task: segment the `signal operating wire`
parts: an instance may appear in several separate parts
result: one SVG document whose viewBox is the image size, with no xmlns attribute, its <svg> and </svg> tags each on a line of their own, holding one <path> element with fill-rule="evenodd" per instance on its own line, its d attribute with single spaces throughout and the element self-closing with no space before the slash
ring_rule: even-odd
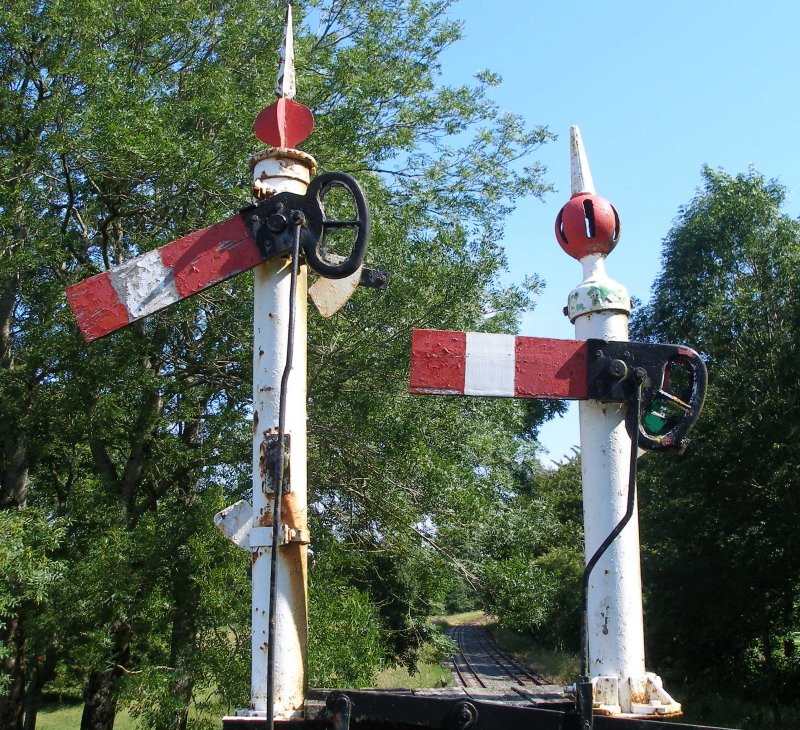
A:
<svg viewBox="0 0 800 730">
<path fill-rule="evenodd" d="M 293 244 L 291 256 L 290 296 L 288 319 L 288 338 L 286 360 L 280 384 L 277 453 L 273 485 L 274 498 L 270 577 L 268 641 L 267 698 L 267 729 L 274 730 L 274 686 L 276 655 L 275 647 L 276 625 L 277 558 L 282 528 L 281 511 L 285 459 L 284 454 L 287 386 L 293 362 L 296 310 L 296 295 L 299 266 L 300 232 L 305 219 L 300 211 L 292 211 L 291 222 L 293 229 Z"/>
<path fill-rule="evenodd" d="M 633 516 L 635 503 L 638 453 L 638 426 L 640 417 L 642 386 L 646 374 L 637 367 L 630 376 L 635 379 L 634 398 L 630 406 L 636 419 L 633 420 L 631 453 L 626 511 L 622 518 L 607 536 L 588 561 L 583 572 L 581 592 L 581 613 L 580 636 L 581 653 L 580 662 L 580 675 L 576 689 L 576 696 L 581 730 L 590 730 L 593 726 L 591 697 L 582 696 L 582 688 L 587 694 L 591 692 L 590 679 L 588 675 L 589 645 L 588 628 L 588 589 L 590 576 L 596 565 Z"/>
</svg>

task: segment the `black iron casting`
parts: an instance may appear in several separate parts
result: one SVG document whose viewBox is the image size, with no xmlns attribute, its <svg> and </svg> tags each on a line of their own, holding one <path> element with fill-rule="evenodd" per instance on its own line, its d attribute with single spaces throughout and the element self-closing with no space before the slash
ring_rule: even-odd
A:
<svg viewBox="0 0 800 730">
<path fill-rule="evenodd" d="M 327 278 L 345 278 L 355 273 L 362 264 L 370 235 L 370 217 L 365 194 L 354 178 L 344 173 L 330 172 L 314 177 L 305 194 L 281 192 L 255 205 L 249 206 L 240 212 L 264 260 L 268 260 L 291 253 L 293 242 L 293 225 L 300 223 L 300 248 L 311 269 L 316 273 Z M 355 205 L 356 218 L 342 220 L 327 217 L 324 205 L 326 196 L 334 189 L 345 190 Z M 345 228 L 354 230 L 354 240 L 350 253 L 345 257 L 327 254 L 326 246 L 328 231 Z M 385 289 L 386 275 L 378 271 L 361 277 L 361 284 Z"/>
<path fill-rule="evenodd" d="M 358 690 L 337 690 L 327 694 L 323 702 L 308 702 L 306 719 L 275 721 L 275 727 L 285 730 L 417 730 L 425 728 L 431 730 L 581 730 L 579 716 L 575 712 L 481 700 L 470 697 L 448 697 L 413 694 L 405 692 Z M 728 729 L 654 719 L 619 718 L 599 716 L 594 718 L 595 730 L 724 730 Z M 224 719 L 223 730 L 266 730 L 266 720 L 233 717 Z"/>
<path fill-rule="evenodd" d="M 704 402 L 707 380 L 706 367 L 699 354 L 684 345 L 619 342 L 591 339 L 587 343 L 587 389 L 589 398 L 602 401 L 633 402 L 639 379 L 642 383 L 641 402 L 641 417 L 634 418 L 633 409 L 629 409 L 628 428 L 630 435 L 638 434 L 638 447 L 648 450 L 659 450 L 670 448 L 685 449 L 688 442 L 686 436 L 698 418 Z M 683 371 L 687 382 L 676 385 L 671 381 L 679 379 L 679 371 Z"/>
</svg>

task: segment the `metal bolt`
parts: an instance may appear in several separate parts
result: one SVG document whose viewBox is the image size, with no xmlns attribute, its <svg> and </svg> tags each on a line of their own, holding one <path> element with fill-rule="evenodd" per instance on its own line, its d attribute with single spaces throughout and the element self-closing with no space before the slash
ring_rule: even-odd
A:
<svg viewBox="0 0 800 730">
<path fill-rule="evenodd" d="M 609 365 L 609 371 L 613 378 L 622 379 L 626 377 L 628 373 L 628 367 L 625 362 L 619 359 L 613 359 Z"/>
<path fill-rule="evenodd" d="M 285 216 L 279 213 L 273 213 L 267 221 L 267 228 L 274 233 L 279 233 L 285 230 L 288 226 L 288 222 Z"/>
</svg>

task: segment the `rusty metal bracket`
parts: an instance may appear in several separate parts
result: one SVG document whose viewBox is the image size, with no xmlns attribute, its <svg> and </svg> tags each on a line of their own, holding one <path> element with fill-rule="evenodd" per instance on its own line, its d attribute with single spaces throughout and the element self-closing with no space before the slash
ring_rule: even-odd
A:
<svg viewBox="0 0 800 730">
<path fill-rule="evenodd" d="M 247 546 L 247 550 L 255 550 L 261 548 L 271 548 L 272 544 L 272 526 L 261 527 L 253 527 L 249 532 L 249 542 Z M 310 544 L 310 532 L 306 529 L 300 529 L 292 528 L 285 524 L 281 524 L 279 541 L 279 545 L 286 545 L 291 543 L 298 544 Z"/>
<path fill-rule="evenodd" d="M 279 470 L 280 446 L 280 441 L 279 434 L 269 434 L 265 435 L 262 445 L 263 464 L 267 474 L 272 476 L 273 484 L 273 491 L 275 491 L 275 485 L 274 481 Z M 285 434 L 283 437 L 283 447 L 282 492 L 285 494 L 291 491 L 290 466 L 291 438 L 291 434 Z"/>
</svg>

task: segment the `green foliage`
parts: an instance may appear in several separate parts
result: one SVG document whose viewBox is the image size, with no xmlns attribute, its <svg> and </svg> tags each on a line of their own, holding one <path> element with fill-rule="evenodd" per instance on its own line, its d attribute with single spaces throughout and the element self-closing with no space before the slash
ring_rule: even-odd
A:
<svg viewBox="0 0 800 730">
<path fill-rule="evenodd" d="M 498 617 L 501 626 L 533 636 L 537 641 L 548 648 L 571 649 L 577 645 L 580 580 L 583 567 L 582 544 L 582 519 L 580 489 L 580 461 L 575 457 L 550 472 L 531 461 L 521 467 L 520 493 L 509 497 L 481 534 L 481 596 L 485 609 Z"/>
<path fill-rule="evenodd" d="M 2 636 L 10 679 L 7 699 L 0 699 L 0 726 L 20 728 L 24 693 L 34 701 L 53 681 L 85 695 L 84 726 L 110 728 L 119 702 L 128 703 L 147 728 L 188 728 L 190 703 L 242 704 L 246 698 L 248 591 L 242 555 L 215 534 L 209 520 L 215 511 L 247 494 L 250 468 L 251 278 L 245 275 L 91 345 L 83 343 L 63 298 L 65 286 L 232 214 L 248 201 L 252 120 L 271 98 L 284 5 L 243 0 L 215 3 L 169 0 L 154 11 L 144 3 L 79 2 L 5 3 L 0 14 L 0 308 L 0 505 L 18 544 L 31 548 L 2 591 Z M 317 657 L 320 677 L 365 678 L 377 665 L 380 651 L 413 665 L 416 648 L 427 639 L 424 617 L 477 579 L 461 552 L 467 537 L 514 483 L 519 439 L 531 439 L 544 412 L 510 402 L 412 398 L 406 392 L 410 329 L 416 326 L 511 331 L 540 284 L 535 278 L 511 288 L 500 287 L 502 220 L 518 196 L 546 191 L 539 166 L 518 161 L 551 136 L 498 109 L 488 94 L 499 79 L 483 72 L 471 86 L 441 87 L 436 58 L 460 33 L 444 1 L 317 0 L 295 5 L 299 98 L 315 110 L 317 129 L 307 144 L 324 169 L 351 171 L 368 190 L 375 233 L 368 262 L 394 276 L 386 295 L 361 290 L 331 322 L 312 314 L 309 325 L 311 530 L 319 562 L 336 559 L 342 571 L 327 593 L 314 588 L 312 630 L 324 637 L 343 615 L 366 630 L 352 656 Z M 44 516 L 20 538 L 16 511 Z M 390 640 L 374 643 L 376 626 L 388 628 Z M 58 543 L 44 540 L 49 524 Z"/>
<path fill-rule="evenodd" d="M 0 628 L 12 635 L 18 630 L 18 616 L 26 611 L 45 612 L 51 608 L 52 595 L 63 578 L 63 566 L 57 558 L 57 552 L 64 533 L 63 527 L 52 523 L 47 517 L 32 510 L 0 511 L 0 622 Z M 12 678 L 5 670 L 8 662 L 13 661 L 13 653 L 18 649 L 13 642 L 4 642 L 0 647 L 0 694 L 7 693 Z"/>
<path fill-rule="evenodd" d="M 315 559 L 309 572 L 309 683 L 317 687 L 358 687 L 371 686 L 385 655 L 382 636 L 384 627 L 377 609 L 369 600 L 369 596 L 346 582 L 329 558 L 326 566 L 325 557 Z M 339 550 L 333 550 L 333 556 L 339 555 Z"/>
<path fill-rule="evenodd" d="M 62 577 L 62 567 L 55 556 L 64 532 L 63 527 L 53 523 L 44 515 L 38 514 L 33 510 L 0 512 L 0 615 L 6 615 L 24 600 L 40 606 L 47 602 L 54 587 Z"/>
<path fill-rule="evenodd" d="M 798 500 L 796 465 L 800 459 L 797 437 L 800 374 L 797 345 L 800 328 L 800 307 L 796 294 L 800 280 L 800 225 L 781 212 L 784 188 L 752 171 L 734 176 L 705 168 L 702 188 L 688 206 L 683 207 L 664 244 L 663 265 L 650 305 L 634 320 L 634 336 L 669 341 L 684 341 L 699 350 L 708 363 L 710 381 L 706 405 L 685 457 L 644 460 L 640 479 L 650 654 L 656 666 L 669 666 L 676 676 L 738 687 L 742 696 L 766 699 L 777 709 L 796 701 L 800 662 L 794 639 L 798 630 L 800 555 L 796 547 Z"/>
</svg>

